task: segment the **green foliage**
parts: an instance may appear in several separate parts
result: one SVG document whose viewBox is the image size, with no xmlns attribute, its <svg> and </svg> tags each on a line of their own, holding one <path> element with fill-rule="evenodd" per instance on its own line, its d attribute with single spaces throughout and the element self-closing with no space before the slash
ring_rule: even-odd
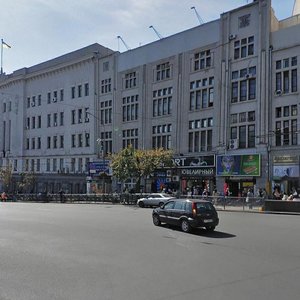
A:
<svg viewBox="0 0 300 300">
<path fill-rule="evenodd" d="M 0 171 L 0 179 L 2 180 L 4 188 L 5 191 L 9 191 L 9 189 L 12 179 L 12 168 L 9 164 L 9 166 L 1 168 Z"/>
<path fill-rule="evenodd" d="M 23 192 L 30 192 L 34 187 L 34 185 L 36 181 L 36 177 L 35 173 L 31 172 L 29 173 L 21 173 L 21 180 L 18 184 L 18 189 L 22 191 Z"/>
<path fill-rule="evenodd" d="M 113 175 L 121 181 L 125 181 L 131 178 L 135 178 L 139 187 L 141 178 L 145 178 L 149 176 L 157 169 L 165 167 L 169 167 L 173 165 L 172 157 L 173 155 L 172 151 L 168 150 L 165 150 L 161 148 L 152 150 L 146 150 L 134 149 L 131 145 L 116 154 L 112 154 L 110 157 L 111 163 L 110 165 L 113 171 Z"/>
</svg>

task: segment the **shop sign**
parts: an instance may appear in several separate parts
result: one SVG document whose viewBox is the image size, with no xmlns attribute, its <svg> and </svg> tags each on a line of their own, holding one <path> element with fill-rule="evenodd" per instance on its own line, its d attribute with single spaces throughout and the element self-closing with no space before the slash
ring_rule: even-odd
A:
<svg viewBox="0 0 300 300">
<path fill-rule="evenodd" d="M 187 157 L 179 157 L 173 158 L 173 160 L 175 167 L 180 168 L 189 167 L 201 168 L 214 167 L 215 165 L 215 156 L 213 155 L 209 155 L 207 156 Z"/>
<path fill-rule="evenodd" d="M 287 165 L 282 166 L 276 165 L 277 166 L 273 166 L 273 176 L 275 180 L 276 178 L 280 179 L 284 177 L 292 178 L 296 178 L 299 177 L 299 165 L 291 165 L 287 166 Z"/>
<path fill-rule="evenodd" d="M 102 173 L 106 173 L 107 175 L 111 175 L 112 173 L 111 168 L 109 166 L 110 161 L 108 160 L 102 160 L 104 161 L 93 162 L 89 162 L 89 173 L 92 174 L 98 174 L 98 175 Z"/>
<path fill-rule="evenodd" d="M 283 156 L 274 156 L 273 159 L 273 163 L 276 164 L 282 165 L 287 164 L 291 164 L 295 165 L 299 163 L 299 156 L 281 155 Z"/>
<path fill-rule="evenodd" d="M 261 167 L 260 160 L 260 154 L 254 154 L 252 155 L 223 155 L 217 156 L 217 176 L 260 176 Z"/>
<path fill-rule="evenodd" d="M 185 169 L 180 169 L 180 173 L 182 177 L 186 177 L 205 176 L 213 176 L 214 174 L 214 168 L 183 168 Z"/>
</svg>

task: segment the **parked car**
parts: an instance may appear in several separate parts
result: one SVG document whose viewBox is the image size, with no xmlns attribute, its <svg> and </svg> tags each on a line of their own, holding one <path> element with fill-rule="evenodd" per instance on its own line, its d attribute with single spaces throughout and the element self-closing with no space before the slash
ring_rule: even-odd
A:
<svg viewBox="0 0 300 300">
<path fill-rule="evenodd" d="M 154 225 L 158 226 L 162 223 L 166 223 L 170 225 L 180 226 L 183 232 L 190 232 L 194 228 L 202 227 L 209 231 L 213 231 L 219 223 L 218 213 L 212 203 L 208 201 L 203 200 L 189 199 L 174 199 L 167 202 L 159 208 L 154 209 L 152 214 L 153 220 Z"/>
<path fill-rule="evenodd" d="M 160 206 L 167 202 L 168 200 L 175 199 L 174 197 L 167 194 L 159 193 L 155 193 L 151 194 L 146 197 L 138 199 L 137 204 L 140 207 L 149 207 Z"/>
</svg>

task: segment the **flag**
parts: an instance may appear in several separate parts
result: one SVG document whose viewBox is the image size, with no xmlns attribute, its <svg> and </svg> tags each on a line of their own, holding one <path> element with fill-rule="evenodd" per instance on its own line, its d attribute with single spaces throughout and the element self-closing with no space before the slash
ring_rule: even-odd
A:
<svg viewBox="0 0 300 300">
<path fill-rule="evenodd" d="M 11 48 L 11 46 L 6 43 L 2 40 L 2 46 L 5 48 Z"/>
</svg>

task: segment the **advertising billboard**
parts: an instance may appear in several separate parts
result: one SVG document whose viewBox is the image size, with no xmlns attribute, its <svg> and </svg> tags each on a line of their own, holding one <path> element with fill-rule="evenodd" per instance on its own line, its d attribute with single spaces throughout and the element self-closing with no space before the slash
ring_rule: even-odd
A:
<svg viewBox="0 0 300 300">
<path fill-rule="evenodd" d="M 216 172 L 217 176 L 260 176 L 261 172 L 260 154 L 253 154 L 251 155 L 221 155 L 217 156 L 217 168 Z"/>
<path fill-rule="evenodd" d="M 106 173 L 107 175 L 111 175 L 111 170 L 109 166 L 110 161 L 108 160 L 102 160 L 104 161 L 93 162 L 89 162 L 89 172 L 91 175 L 96 174 L 94 175 L 98 175 L 102 173 Z"/>
</svg>

